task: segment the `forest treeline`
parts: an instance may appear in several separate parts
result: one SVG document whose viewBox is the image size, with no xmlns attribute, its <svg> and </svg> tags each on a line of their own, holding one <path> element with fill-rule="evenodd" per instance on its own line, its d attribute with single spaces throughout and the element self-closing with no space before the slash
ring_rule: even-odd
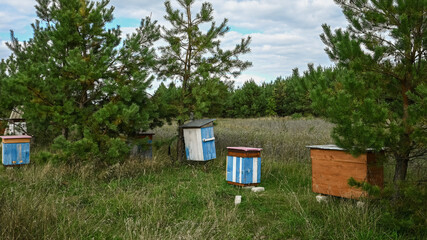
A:
<svg viewBox="0 0 427 240">
<path fill-rule="evenodd" d="M 247 118 L 274 116 L 282 117 L 287 116 L 299 117 L 304 116 L 319 116 L 311 107 L 311 103 L 309 90 L 318 83 L 320 78 L 329 78 L 328 84 L 333 84 L 334 76 L 337 72 L 342 71 L 337 68 L 324 68 L 320 66 L 316 67 L 312 64 L 308 64 L 308 69 L 302 73 L 295 67 L 291 76 L 283 77 L 278 77 L 273 81 L 269 82 L 257 83 L 252 79 L 245 81 L 243 85 L 236 87 L 233 81 L 225 81 L 219 82 L 219 87 L 213 88 L 214 92 L 205 95 L 204 101 L 195 101 L 195 111 L 197 111 L 199 103 L 204 107 L 208 106 L 208 110 L 203 116 L 208 117 Z M 159 87 L 155 92 L 153 96 L 153 103 L 158 105 L 161 112 L 160 116 L 170 119 L 176 118 L 178 97 L 182 87 L 172 82 L 168 84 L 161 83 Z M 207 91 L 211 91 L 208 86 Z"/>
</svg>

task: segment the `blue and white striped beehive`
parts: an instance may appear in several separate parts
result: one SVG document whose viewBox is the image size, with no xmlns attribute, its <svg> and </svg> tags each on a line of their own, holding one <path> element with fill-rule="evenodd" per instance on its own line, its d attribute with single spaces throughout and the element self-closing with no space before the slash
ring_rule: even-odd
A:
<svg viewBox="0 0 427 240">
<path fill-rule="evenodd" d="M 193 121 L 181 126 L 183 130 L 184 140 L 185 144 L 185 148 L 187 160 L 196 161 L 207 161 L 216 158 L 215 139 L 213 129 L 213 121 L 216 119 L 204 119 Z"/>
<path fill-rule="evenodd" d="M 235 185 L 242 186 L 255 186 L 259 184 L 261 179 L 261 158 L 260 153 L 262 149 L 260 148 L 234 147 L 227 147 L 228 150 L 227 163 L 226 179 L 228 183 Z"/>
<path fill-rule="evenodd" d="M 2 161 L 3 165 L 8 166 L 21 165 L 25 164 L 29 164 L 30 158 L 30 146 L 31 136 L 21 135 L 23 136 L 0 136 L 2 139 Z"/>
</svg>

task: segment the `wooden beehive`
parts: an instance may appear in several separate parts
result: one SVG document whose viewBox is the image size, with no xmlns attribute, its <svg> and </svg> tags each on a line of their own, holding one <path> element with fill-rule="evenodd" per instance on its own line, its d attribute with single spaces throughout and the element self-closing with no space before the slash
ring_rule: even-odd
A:
<svg viewBox="0 0 427 240">
<path fill-rule="evenodd" d="M 354 199 L 358 199 L 362 196 L 366 196 L 366 193 L 360 189 L 352 187 L 348 185 L 348 179 L 353 178 L 357 181 L 364 182 L 381 187 L 383 187 L 383 168 L 380 161 L 378 159 L 381 154 L 377 154 L 369 150 L 357 157 L 354 157 L 343 149 L 333 145 L 316 145 L 312 146 L 309 146 L 312 163 L 312 188 L 313 192 L 323 194 Z"/>
<path fill-rule="evenodd" d="M 8 124 L 6 129 L 1 133 L 0 134 L 11 135 L 26 135 L 27 133 L 27 129 L 25 119 L 23 119 L 23 114 L 22 107 L 17 107 L 12 110 L 12 111 L 9 118 L 7 120 Z"/>
<path fill-rule="evenodd" d="M 131 150 L 131 156 L 136 157 L 148 158 L 152 158 L 152 144 L 153 136 L 155 135 L 154 133 L 146 132 L 141 132 L 143 133 L 139 133 L 136 135 L 136 139 L 147 139 L 148 147 L 149 148 L 143 148 L 145 147 L 139 144 L 133 146 Z"/>
<path fill-rule="evenodd" d="M 227 158 L 227 163 L 226 178 L 227 182 L 234 185 L 243 186 L 255 186 L 259 184 L 261 179 L 261 148 L 235 147 L 227 147 L 228 151 Z"/>
<path fill-rule="evenodd" d="M 21 165 L 25 164 L 29 164 L 30 158 L 30 146 L 31 136 L 21 135 L 23 136 L 0 136 L 2 139 L 2 161 L 3 165 L 8 166 Z"/>
<path fill-rule="evenodd" d="M 216 119 L 202 119 L 193 121 L 181 126 L 184 136 L 185 148 L 187 160 L 194 161 L 206 161 L 217 158 L 216 157 L 215 140 L 213 128 L 213 121 Z"/>
</svg>

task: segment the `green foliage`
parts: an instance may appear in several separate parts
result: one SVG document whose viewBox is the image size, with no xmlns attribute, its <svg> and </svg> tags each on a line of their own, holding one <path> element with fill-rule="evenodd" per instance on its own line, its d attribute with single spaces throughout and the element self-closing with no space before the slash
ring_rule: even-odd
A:
<svg viewBox="0 0 427 240">
<path fill-rule="evenodd" d="M 164 83 L 160 84 L 152 98 L 154 104 L 158 106 L 158 111 L 160 119 L 165 119 L 170 125 L 175 116 L 178 111 L 178 104 L 180 92 L 180 88 L 178 87 L 172 82 L 167 88 Z"/>
<path fill-rule="evenodd" d="M 400 186 L 401 189 L 399 198 L 394 198 L 394 189 L 387 188 L 384 192 L 383 197 L 380 203 L 385 207 L 385 211 L 381 217 L 381 225 L 390 227 L 396 230 L 399 234 L 409 236 L 415 233 L 419 234 L 421 236 L 425 236 L 427 232 L 426 228 L 427 224 L 426 211 L 427 213 L 427 207 L 424 200 L 427 199 L 427 187 L 425 183 L 421 182 L 417 184 L 411 183 L 407 183 Z"/>
<path fill-rule="evenodd" d="M 0 114 L 0 118 L 8 118 L 12 110 L 15 106 L 20 106 L 21 104 L 15 98 L 11 97 L 14 89 L 12 84 L 10 80 L 11 75 L 13 75 L 16 71 L 16 67 L 13 56 L 9 57 L 11 58 L 4 60 L 3 58 L 0 62 Z"/>
<path fill-rule="evenodd" d="M 427 75 L 426 47 L 427 29 L 425 22 L 426 1 L 359 1 L 337 0 L 350 24 L 346 30 L 339 29 L 332 31 L 328 25 L 323 25 L 324 32 L 321 37 L 326 46 L 326 51 L 329 56 L 344 71 L 339 71 L 337 76 L 325 76 L 317 86 L 310 90 L 314 108 L 321 112 L 336 125 L 332 133 L 337 145 L 350 150 L 356 154 L 361 152 L 368 148 L 379 150 L 384 147 L 394 155 L 396 162 L 394 182 L 405 180 L 409 160 L 426 154 L 426 138 L 421 136 L 427 136 L 426 127 L 425 101 L 426 95 L 425 86 Z"/>
<path fill-rule="evenodd" d="M 166 13 L 165 19 L 171 23 L 172 27 L 168 29 L 163 27 L 164 33 L 162 37 L 167 43 L 167 46 L 160 48 L 161 52 L 161 56 L 159 72 L 161 76 L 181 82 L 179 95 L 176 104 L 176 117 L 182 123 L 189 119 L 190 112 L 194 113 L 197 118 L 206 115 L 220 114 L 225 105 L 223 99 L 227 96 L 231 83 L 220 81 L 231 76 L 236 77 L 245 69 L 252 65 L 250 62 L 240 60 L 239 56 L 250 51 L 249 47 L 250 38 L 244 39 L 231 50 L 222 50 L 219 38 L 223 37 L 229 30 L 226 19 L 218 25 L 213 20 L 213 9 L 211 4 L 207 2 L 202 3 L 200 11 L 196 14 L 193 14 L 192 7 L 195 1 L 191 0 L 186 1 L 178 0 L 179 5 L 183 11 L 173 9 L 170 1 L 165 1 Z M 209 24 L 210 26 L 207 31 L 203 32 L 200 27 L 205 24 Z"/>
<path fill-rule="evenodd" d="M 38 0 L 36 5 L 38 19 L 32 26 L 34 33 L 33 38 L 21 44 L 12 32 L 12 40 L 8 45 L 13 52 L 12 63 L 17 65 L 17 70 L 8 80 L 10 85 L 24 88 L 12 91 L 13 97 L 24 106 L 24 117 L 28 124 L 29 131 L 40 142 L 49 142 L 60 134 L 64 138 L 57 138 L 55 145 L 62 145 L 67 156 L 77 159 L 73 154 L 82 154 L 81 159 L 86 159 L 90 156 L 96 158 L 97 154 L 109 154 L 109 157 L 97 158 L 107 161 L 118 158 L 125 152 L 118 149 L 122 143 L 116 139 L 120 136 L 131 138 L 139 131 L 153 127 L 159 122 L 154 120 L 158 117 L 156 106 L 151 103 L 145 92 L 153 80 L 150 71 L 155 64 L 155 52 L 151 45 L 160 37 L 159 26 L 148 18 L 141 21 L 141 26 L 132 34 L 121 41 L 119 28 L 106 29 L 106 24 L 113 20 L 113 7 L 108 7 L 109 1 L 94 2 L 87 0 Z M 87 149 L 91 154 L 79 152 Z"/>
<path fill-rule="evenodd" d="M 129 145 L 127 145 L 124 139 L 103 137 L 102 139 L 95 139 L 91 136 L 87 136 L 75 141 L 70 141 L 61 135 L 54 139 L 52 146 L 54 161 L 66 162 L 72 164 L 83 162 L 94 161 L 103 164 L 111 165 L 123 161 L 128 154 L 130 149 Z"/>
<path fill-rule="evenodd" d="M 352 178 L 348 179 L 348 185 L 354 187 L 358 188 L 368 193 L 369 197 L 377 197 L 380 195 L 381 191 L 379 187 L 374 185 L 369 184 L 369 183 L 364 181 L 360 182 L 351 177 Z"/>
<path fill-rule="evenodd" d="M 231 101 L 231 106 L 229 112 L 233 117 L 238 117 L 242 118 L 247 117 L 256 117 L 265 116 L 265 112 L 267 105 L 267 100 L 264 93 L 264 89 L 262 86 L 258 86 L 253 79 L 247 81 L 243 84 L 242 88 L 235 90 L 232 96 Z"/>
</svg>

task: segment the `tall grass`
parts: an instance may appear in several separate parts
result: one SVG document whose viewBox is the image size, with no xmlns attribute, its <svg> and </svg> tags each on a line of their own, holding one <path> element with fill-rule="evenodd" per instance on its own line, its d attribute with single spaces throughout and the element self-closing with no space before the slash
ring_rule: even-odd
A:
<svg viewBox="0 0 427 240">
<path fill-rule="evenodd" d="M 382 207 L 370 202 L 363 208 L 358 208 L 353 200 L 333 198 L 326 204 L 317 203 L 311 189 L 311 170 L 306 145 L 331 143 L 329 136 L 331 125 L 321 120 L 289 120 L 280 118 L 240 120 L 220 119 L 215 129 L 218 159 L 202 164 L 171 164 L 166 146 L 154 149 L 154 159 L 141 161 L 130 159 L 122 164 L 103 169 L 89 162 L 76 167 L 63 164 L 38 163 L 35 157 L 30 165 L 12 169 L 0 167 L 0 239 L 401 239 L 409 236 L 399 236 L 392 227 L 381 225 Z M 266 187 L 266 192 L 256 193 L 229 185 L 225 181 L 225 150 L 226 146 L 245 146 L 262 147 L 262 186 Z M 177 126 L 166 126 L 156 130 L 155 139 L 159 140 L 174 136 Z M 242 195 L 242 203 L 235 207 L 234 200 L 235 195 Z"/>
</svg>

